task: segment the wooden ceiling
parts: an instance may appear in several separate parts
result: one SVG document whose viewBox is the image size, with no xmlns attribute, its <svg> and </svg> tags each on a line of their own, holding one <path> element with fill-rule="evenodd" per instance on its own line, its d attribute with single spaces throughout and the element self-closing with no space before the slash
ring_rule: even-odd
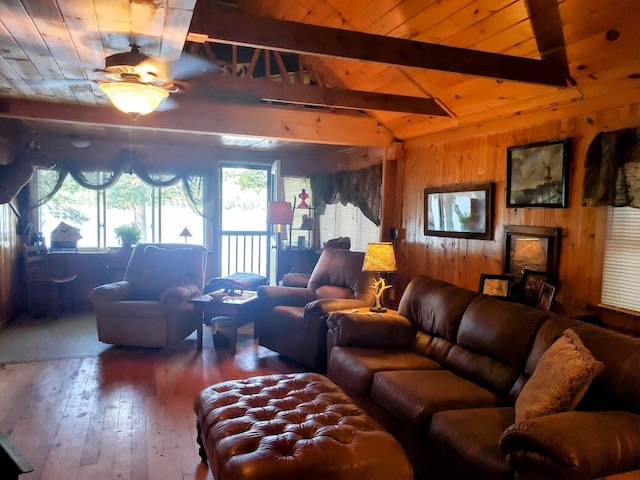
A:
<svg viewBox="0 0 640 480">
<path fill-rule="evenodd" d="M 223 135 L 250 135 L 257 139 L 237 149 L 272 147 L 281 152 L 345 152 L 345 147 L 386 146 L 390 143 L 467 126 L 476 126 L 533 112 L 568 110 L 573 114 L 640 102 L 640 3 L 636 0 L 446 0 L 197 0 L 120 0 L 16 0 L 0 3 L 0 128 L 16 142 L 32 137 L 91 135 L 97 141 L 151 145 L 190 145 L 201 149 L 224 148 Z M 170 94 L 175 107 L 132 120 L 112 107 L 96 83 L 106 55 L 127 51 L 133 42 L 146 54 L 166 60 L 176 60 L 184 50 L 201 55 L 223 67 L 227 75 L 211 74 L 187 81 L 181 93 Z M 242 69 L 245 76 L 228 75 Z M 241 57 L 254 51 L 248 62 Z M 264 139 L 278 139 L 274 145 Z"/>
</svg>

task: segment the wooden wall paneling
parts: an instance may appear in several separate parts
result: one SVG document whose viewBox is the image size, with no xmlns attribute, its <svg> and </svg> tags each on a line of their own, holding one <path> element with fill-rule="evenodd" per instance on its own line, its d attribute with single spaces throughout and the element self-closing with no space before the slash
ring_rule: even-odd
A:
<svg viewBox="0 0 640 480">
<path fill-rule="evenodd" d="M 487 162 L 486 142 L 486 137 L 476 137 L 471 139 L 468 149 L 468 157 L 466 161 L 467 167 L 464 169 L 469 171 L 465 173 L 465 183 L 478 183 L 486 181 L 491 181 L 486 179 Z M 484 255 L 484 244 L 493 242 L 484 240 L 470 239 L 466 241 L 467 245 L 465 267 L 464 285 L 468 288 L 474 290 L 477 288 L 478 283 L 475 278 L 476 272 L 483 271 L 485 262 Z"/>
<path fill-rule="evenodd" d="M 407 283 L 415 275 L 422 273 L 474 289 L 476 288 L 480 273 L 498 273 L 502 271 L 503 226 L 509 224 L 560 227 L 563 233 L 558 284 L 558 300 L 564 304 L 580 307 L 599 304 L 603 249 L 607 207 L 582 207 L 582 187 L 586 151 L 594 136 L 601 131 L 640 126 L 640 102 L 627 106 L 603 110 L 592 114 L 551 119 L 524 125 L 515 122 L 514 128 L 468 136 L 463 132 L 452 132 L 410 140 L 405 143 L 406 157 L 404 164 L 403 221 L 407 229 L 407 244 L 399 269 Z M 569 188 L 569 207 L 564 209 L 532 208 L 507 209 L 505 203 L 506 171 L 506 151 L 508 146 L 565 137 L 571 137 L 573 141 Z M 457 240 L 422 235 L 422 221 L 416 223 L 417 210 L 409 208 L 412 196 L 421 200 L 423 187 L 487 180 L 495 181 L 494 214 L 494 240 L 479 242 L 466 240 L 466 249 Z M 478 160 L 477 150 L 486 152 L 486 160 Z M 425 179 L 420 186 L 418 179 Z"/>
<path fill-rule="evenodd" d="M 10 312 L 11 277 L 12 271 L 12 249 L 9 242 L 4 241 L 4 237 L 8 235 L 11 227 L 10 217 L 13 213 L 8 205 L 4 204 L 0 206 L 0 234 L 3 238 L 0 244 L 0 329 L 9 322 Z"/>
<path fill-rule="evenodd" d="M 397 143 L 385 149 L 383 161 L 382 195 L 381 218 L 381 229 L 380 240 L 385 241 L 390 241 L 390 228 L 399 228 L 398 220 L 401 218 L 401 189 L 402 183 L 399 176 L 398 167 L 402 161 L 404 153 L 401 144 Z"/>
<path fill-rule="evenodd" d="M 16 234 L 17 224 L 17 218 L 10 206 L 7 203 L 0 205 L 0 330 L 6 326 L 19 312 L 23 307 L 24 300 L 21 293 L 25 290 L 20 288 L 20 268 L 22 256 L 20 237 Z"/>
</svg>

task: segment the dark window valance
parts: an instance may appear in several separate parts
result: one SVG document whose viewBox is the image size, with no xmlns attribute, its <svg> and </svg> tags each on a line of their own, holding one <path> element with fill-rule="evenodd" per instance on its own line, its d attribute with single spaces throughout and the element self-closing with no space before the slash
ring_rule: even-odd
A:
<svg viewBox="0 0 640 480">
<path fill-rule="evenodd" d="M 38 177 L 37 198 L 32 199 L 29 208 L 37 208 L 51 200 L 61 187 L 69 174 L 83 187 L 95 191 L 107 189 L 117 183 L 123 173 L 133 173 L 145 183 L 153 187 L 161 188 L 181 183 L 188 203 L 192 210 L 199 215 L 205 217 L 202 209 L 204 194 L 205 172 L 184 168 L 176 167 L 169 170 L 165 168 L 161 170 L 145 165 L 143 161 L 131 151 L 122 151 L 114 163 L 107 166 L 92 166 L 90 171 L 86 164 L 82 165 L 72 161 L 58 161 L 55 168 L 48 170 L 40 170 Z"/>
<path fill-rule="evenodd" d="M 350 203 L 359 208 L 365 216 L 376 225 L 380 225 L 381 194 L 382 178 L 382 163 L 374 166 L 354 171 L 343 171 L 332 174 L 312 175 L 310 184 L 313 194 L 313 204 L 317 209 L 318 214 L 323 214 L 327 204 L 333 204 L 339 202 L 344 205 Z"/>
<path fill-rule="evenodd" d="M 585 164 L 585 175 L 583 187 L 583 204 L 587 206 L 628 206 L 640 208 L 640 128 L 633 128 L 599 133 L 590 144 L 587 152 Z"/>
</svg>

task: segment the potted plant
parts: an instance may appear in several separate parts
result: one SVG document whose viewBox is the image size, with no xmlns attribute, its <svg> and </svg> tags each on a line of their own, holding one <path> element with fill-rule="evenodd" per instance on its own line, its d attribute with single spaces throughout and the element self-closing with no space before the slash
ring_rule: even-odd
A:
<svg viewBox="0 0 640 480">
<path fill-rule="evenodd" d="M 130 248 L 134 244 L 135 244 L 140 240 L 141 236 L 141 230 L 139 226 L 135 223 L 119 225 L 118 227 L 114 228 L 114 233 L 119 237 L 121 245 L 126 248 Z"/>
</svg>

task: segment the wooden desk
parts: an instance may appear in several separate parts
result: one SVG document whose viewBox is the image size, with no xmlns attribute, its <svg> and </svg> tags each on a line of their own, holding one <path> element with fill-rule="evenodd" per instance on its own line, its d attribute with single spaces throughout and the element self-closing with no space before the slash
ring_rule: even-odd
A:
<svg viewBox="0 0 640 480">
<path fill-rule="evenodd" d="M 257 300 L 257 292 L 253 291 L 245 291 L 241 294 L 237 295 L 227 295 L 221 300 L 212 299 L 208 294 L 189 300 L 195 311 L 202 314 L 202 322 L 200 322 L 197 331 L 197 345 L 198 351 L 202 351 L 202 344 L 203 326 L 205 315 L 210 315 L 218 317 L 223 317 L 226 319 L 212 322 L 212 333 L 215 343 L 215 335 L 221 331 L 229 334 L 230 343 L 229 348 L 232 355 L 236 354 L 237 332 L 237 325 L 235 318 L 241 307 Z"/>
</svg>

